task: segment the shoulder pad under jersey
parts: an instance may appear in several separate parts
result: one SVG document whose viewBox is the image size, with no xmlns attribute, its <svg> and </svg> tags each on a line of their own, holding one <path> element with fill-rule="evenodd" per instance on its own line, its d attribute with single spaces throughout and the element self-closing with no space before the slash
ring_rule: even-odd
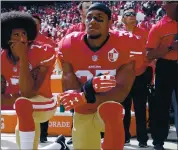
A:
<svg viewBox="0 0 178 150">
<path fill-rule="evenodd" d="M 140 39 L 140 37 L 135 35 L 130 32 L 126 31 L 119 31 L 115 34 L 117 34 L 117 36 L 123 38 L 121 37 L 126 38 L 133 38 Z"/>
<path fill-rule="evenodd" d="M 36 49 L 41 50 L 42 50 L 46 52 L 46 51 L 50 51 L 55 49 L 54 48 L 53 46 L 49 44 L 45 44 L 35 43 L 36 44 L 32 44 L 30 48 L 31 50 L 35 50 L 33 49 L 38 50 Z"/>
<path fill-rule="evenodd" d="M 83 36 L 84 32 L 73 32 L 69 34 L 68 34 L 62 38 L 60 42 L 58 43 L 59 49 L 59 50 L 64 49 L 71 47 L 75 42 L 76 44 L 76 41 L 81 41 L 82 39 L 82 34 Z"/>
</svg>

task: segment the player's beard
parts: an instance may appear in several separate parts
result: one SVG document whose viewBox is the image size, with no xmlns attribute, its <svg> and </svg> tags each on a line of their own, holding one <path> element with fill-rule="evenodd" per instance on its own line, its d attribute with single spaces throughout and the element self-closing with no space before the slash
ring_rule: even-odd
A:
<svg viewBox="0 0 178 150">
<path fill-rule="evenodd" d="M 88 37 L 91 39 L 97 39 L 101 37 L 101 34 L 97 34 L 99 35 L 89 35 Z"/>
</svg>

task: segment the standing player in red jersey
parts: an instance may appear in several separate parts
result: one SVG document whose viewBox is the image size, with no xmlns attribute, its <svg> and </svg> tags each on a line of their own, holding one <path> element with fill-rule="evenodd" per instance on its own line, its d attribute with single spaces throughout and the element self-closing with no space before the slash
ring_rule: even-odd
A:
<svg viewBox="0 0 178 150">
<path fill-rule="evenodd" d="M 103 4 L 99 3 L 93 3 L 88 10 L 86 18 L 86 32 L 74 32 L 64 37 L 59 44 L 59 48 L 64 55 L 61 59 L 63 70 L 63 89 L 65 92 L 59 95 L 59 98 L 67 111 L 75 107 L 74 124 L 72 134 L 74 149 L 101 149 L 100 131 L 105 131 L 104 142 L 102 146 L 103 150 L 110 149 L 118 149 L 122 150 L 124 146 L 124 135 L 123 118 L 122 114 L 123 108 L 119 103 L 123 101 L 129 93 L 135 78 L 135 67 L 142 62 L 142 50 L 138 46 L 137 39 L 131 34 L 122 32 L 117 34 L 109 33 L 109 28 L 111 24 L 111 10 Z M 136 64 L 135 57 L 138 57 L 141 62 Z"/>
<path fill-rule="evenodd" d="M 1 32 L 2 36 L 1 41 L 1 46 L 3 50 L 1 54 L 2 63 L 1 80 L 1 101 L 2 107 L 15 108 L 18 119 L 16 129 L 16 141 L 19 149 L 38 149 L 38 144 L 40 132 L 40 123 L 48 120 L 53 117 L 56 110 L 57 105 L 57 101 L 52 97 L 50 86 L 50 79 L 52 72 L 55 60 L 55 54 L 54 50 L 49 48 L 47 49 L 40 45 L 34 45 L 33 42 L 37 34 L 36 24 L 33 18 L 30 14 L 22 12 L 9 12 L 1 14 Z M 47 147 L 47 149 L 64 149 L 64 146 L 68 150 L 65 144 L 64 145 L 65 140 L 63 136 L 60 136 L 55 143 Z"/>
<path fill-rule="evenodd" d="M 148 83 L 149 85 L 151 81 L 152 71 L 148 66 L 148 62 L 146 59 L 146 49 L 143 49 L 143 53 L 145 56 L 145 62 L 142 67 L 136 70 L 136 78 L 132 88 L 131 91 L 126 99 L 123 103 L 123 104 L 125 111 L 124 121 L 125 135 L 125 144 L 129 144 L 130 142 L 131 135 L 129 130 L 130 130 L 131 114 L 131 110 L 132 100 L 133 102 L 134 109 L 136 120 L 136 125 L 137 139 L 139 143 L 139 147 L 148 147 L 147 144 L 148 139 L 147 132 L 146 108 L 148 88 L 147 89 Z M 137 20 L 136 19 L 136 12 L 133 7 L 128 7 L 124 9 L 122 18 L 122 22 L 123 22 L 125 26 L 125 30 L 132 33 L 133 34 L 140 37 L 140 39 L 143 45 L 146 45 L 147 38 L 148 34 L 147 30 L 137 27 L 136 24 Z"/>
</svg>

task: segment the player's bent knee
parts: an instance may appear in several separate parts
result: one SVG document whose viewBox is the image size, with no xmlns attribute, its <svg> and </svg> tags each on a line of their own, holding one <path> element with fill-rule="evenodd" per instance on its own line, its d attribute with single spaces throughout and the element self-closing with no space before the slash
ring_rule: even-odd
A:
<svg viewBox="0 0 178 150">
<path fill-rule="evenodd" d="M 32 114 L 33 112 L 33 107 L 31 101 L 29 101 L 29 100 L 22 97 L 23 98 L 18 98 L 15 103 L 15 108 L 17 115 L 18 116 L 25 117 Z"/>
<path fill-rule="evenodd" d="M 116 121 L 116 118 L 118 118 L 122 119 L 123 117 L 122 118 L 123 109 L 122 105 L 116 102 L 106 102 L 102 104 L 101 104 L 98 109 L 98 112 L 100 116 L 104 121 L 108 120 L 112 121 L 110 120 Z"/>
</svg>

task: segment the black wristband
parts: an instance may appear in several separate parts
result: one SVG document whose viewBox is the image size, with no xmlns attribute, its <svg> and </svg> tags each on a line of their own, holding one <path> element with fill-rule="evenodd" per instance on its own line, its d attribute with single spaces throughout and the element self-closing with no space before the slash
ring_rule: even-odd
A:
<svg viewBox="0 0 178 150">
<path fill-rule="evenodd" d="M 94 89 L 93 90 L 92 79 L 91 79 L 86 82 L 85 83 L 82 88 L 81 91 L 84 92 L 86 100 L 87 100 L 87 103 L 95 103 L 96 101 L 95 93 L 96 95 L 96 93 Z"/>
<path fill-rule="evenodd" d="M 84 92 L 86 100 L 87 100 L 87 103 L 95 103 L 96 101 L 95 93 L 96 95 L 96 93 L 93 87 L 92 82 L 93 78 L 91 79 L 86 82 L 85 83 L 82 88 L 81 91 L 82 92 Z M 100 73 L 96 76 L 100 76 L 104 74 Z"/>
</svg>

